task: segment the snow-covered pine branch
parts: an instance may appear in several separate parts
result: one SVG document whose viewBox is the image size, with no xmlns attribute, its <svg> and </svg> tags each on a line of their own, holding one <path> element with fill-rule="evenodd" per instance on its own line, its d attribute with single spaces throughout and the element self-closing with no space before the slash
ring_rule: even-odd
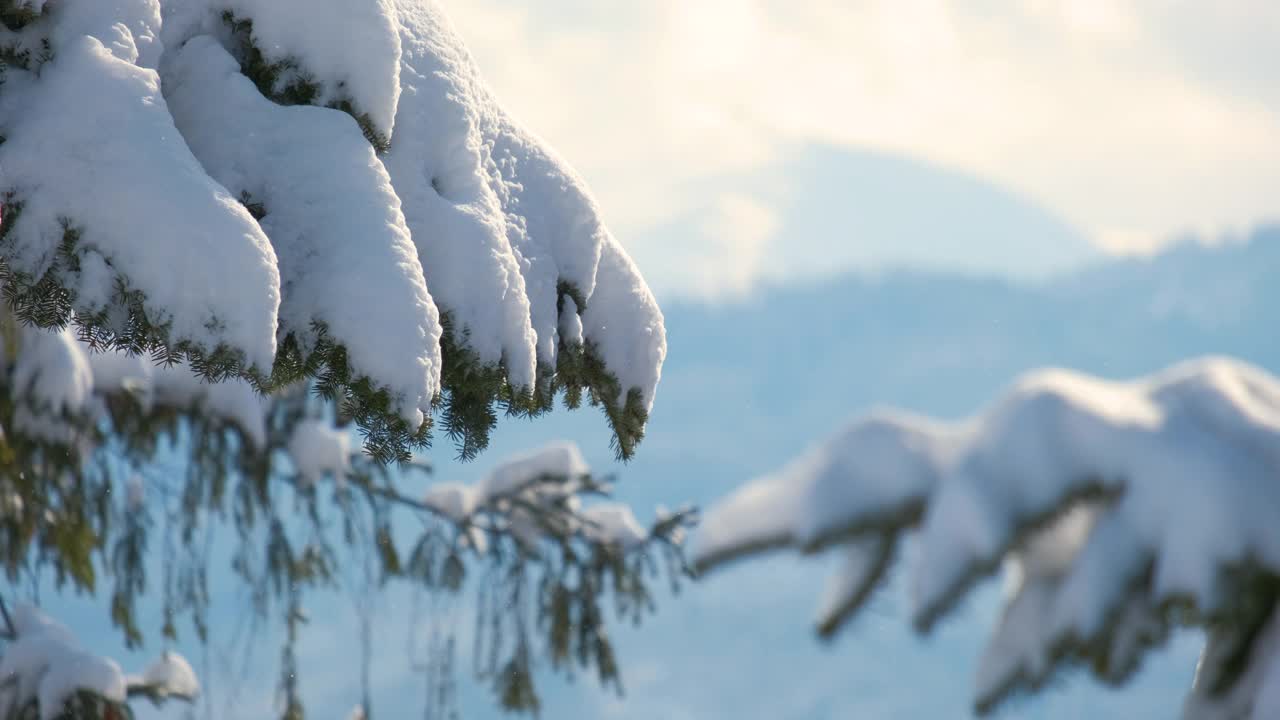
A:
<svg viewBox="0 0 1280 720">
<path fill-rule="evenodd" d="M 352 427 L 336 424 L 331 405 L 300 388 L 264 398 L 242 379 L 205 384 L 187 365 L 154 365 L 149 358 L 116 350 L 94 351 L 69 329 L 51 331 L 0 325 L 0 356 L 12 359 L 1 374 L 0 428 L 0 563 L 11 578 L 21 572 L 50 573 L 85 591 L 109 583 L 111 617 L 131 646 L 142 643 L 146 629 L 137 609 L 145 594 L 149 551 L 158 524 L 183 540 L 164 554 L 167 574 L 189 579 L 164 590 L 164 636 L 177 634 L 176 621 L 187 617 L 204 637 L 209 600 L 203 590 L 213 569 L 193 538 L 222 530 L 235 545 L 233 569 L 250 592 L 252 609 L 263 616 L 304 603 L 303 591 L 328 586 L 350 556 L 375 558 L 381 575 L 433 593 L 457 593 L 471 568 L 488 569 L 478 586 L 494 593 L 527 587 L 539 615 L 514 621 L 531 603 L 496 605 L 485 618 L 486 628 L 505 627 L 513 670 L 503 674 L 501 700 L 514 710 L 537 708 L 529 646 L 542 647 L 555 667 L 595 669 L 607 685 L 620 682 L 601 607 L 611 594 L 622 616 L 636 620 L 653 606 L 649 580 L 663 563 L 672 581 L 685 572 L 681 545 L 693 511 L 659 512 L 647 528 L 625 506 L 605 501 L 611 485 L 592 475 L 576 446 L 559 443 L 498 465 L 479 485 L 431 482 L 423 465 L 385 465 L 352 447 Z M 411 546 L 397 547 L 395 527 L 421 528 Z M 174 693 L 141 689 L 133 694 L 162 699 Z"/>
<path fill-rule="evenodd" d="M 1213 358 L 1189 362 L 1133 382 L 1111 382 L 1058 369 L 1026 375 L 988 409 L 962 423 L 944 423 L 887 411 L 856 421 L 779 472 L 749 483 L 710 509 L 695 544 L 696 565 L 706 571 L 739 556 L 787 546 L 809 554 L 831 548 L 846 558 L 818 605 L 818 631 L 829 636 L 856 612 L 889 569 L 900 538 L 911 532 L 918 547 L 910 572 L 911 613 L 917 630 L 928 632 L 976 582 L 1002 567 L 1010 575 L 1009 596 L 977 669 L 975 709 L 985 714 L 1014 692 L 1038 690 L 1062 667 L 1081 663 L 1105 683 L 1122 684 L 1175 626 L 1204 627 L 1208 638 L 1182 715 L 1188 720 L 1280 717 L 1280 390 L 1280 381 L 1257 368 L 1230 359 Z"/>
<path fill-rule="evenodd" d="M 484 448 L 499 410 L 527 415 L 548 410 L 559 392 L 575 407 L 584 393 L 605 410 L 620 457 L 629 457 L 643 434 L 666 349 L 662 315 L 634 265 L 608 232 L 577 174 L 498 107 L 433 0 L 380 0 L 364 3 L 298 0 L 0 0 L 0 274 L 7 303 L 20 321 L 50 329 L 72 325 L 93 345 L 185 361 L 204 380 L 239 378 L 270 391 L 309 377 L 344 407 L 366 433 L 366 448 L 381 461 L 401 457 L 426 442 L 433 413 L 466 458 Z"/>
<path fill-rule="evenodd" d="M 125 675 L 116 661 L 84 649 L 70 630 L 33 606 L 20 604 L 11 612 L 5 611 L 5 630 L 0 653 L 0 717 L 8 719 L 73 720 L 124 718 L 123 710 L 129 698 L 143 696 L 158 704 L 170 699 L 192 701 L 200 694 L 200 685 L 189 663 L 179 654 L 167 650 L 140 675 Z"/>
</svg>

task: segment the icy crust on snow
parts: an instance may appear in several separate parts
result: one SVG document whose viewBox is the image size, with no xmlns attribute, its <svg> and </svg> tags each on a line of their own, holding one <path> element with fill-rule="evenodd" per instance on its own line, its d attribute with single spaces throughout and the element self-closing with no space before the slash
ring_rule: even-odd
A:
<svg viewBox="0 0 1280 720">
<path fill-rule="evenodd" d="M 206 352 L 224 345 L 243 352 L 248 365 L 269 369 L 273 358 L 279 287 L 274 255 L 265 235 L 243 207 L 205 173 L 172 123 L 156 72 L 133 64 L 139 57 L 138 43 L 125 21 L 102 28 L 111 14 L 89 0 L 74 0 L 57 6 L 55 26 L 101 31 L 103 36 L 64 36 L 52 60 L 42 65 L 38 80 L 11 67 L 0 102 L 0 121 L 6 129 L 7 142 L 0 146 L 0 191 L 22 206 L 3 240 L 4 259 L 14 271 L 39 279 L 52 265 L 69 223 L 78 234 L 78 272 L 63 268 L 59 281 L 74 293 L 73 307 L 85 315 L 120 309 L 113 296 L 118 278 L 145 294 L 144 307 L 152 324 L 167 325 L 169 343 L 188 341 Z M 125 10 L 148 3 L 109 3 L 126 21 L 137 14 Z M 91 121 L 78 108 L 93 107 Z M 155 43 L 151 38 L 145 45 L 153 56 Z M 108 318 L 119 323 L 118 311 Z"/>
<path fill-rule="evenodd" d="M 631 389 L 638 389 L 646 412 L 651 406 L 666 348 L 662 316 L 648 288 L 625 253 L 604 227 L 598 210 L 579 177 L 538 140 L 520 128 L 493 99 L 463 45 L 435 2 L 422 0 L 396 0 L 402 35 L 402 91 L 395 135 L 385 159 L 418 246 L 428 282 L 441 306 L 453 313 L 469 344 L 486 363 L 502 357 L 514 386 L 530 386 L 537 361 L 554 367 L 562 320 L 557 304 L 561 281 L 581 293 L 583 340 L 595 347 L 620 386 L 615 401 L 622 403 Z"/>
<path fill-rule="evenodd" d="M 260 222 L 278 257 L 283 294 L 279 316 L 281 337 L 292 332 L 307 353 L 318 340 L 312 324 L 321 323 L 334 343 L 343 344 L 354 377 L 365 376 L 389 390 L 399 412 L 414 428 L 421 424 L 440 388 L 440 322 L 389 177 L 355 122 L 341 111 L 307 106 L 285 107 L 267 100 L 241 71 L 235 59 L 210 36 L 197 36 L 172 52 L 164 68 L 165 90 L 176 124 L 207 172 L 230 191 L 261 204 L 266 213 Z"/>
<path fill-rule="evenodd" d="M 364 0 L 360 2 L 301 0 L 222 0 L 213 7 L 230 9 L 237 19 L 247 19 L 253 22 L 252 40 L 268 63 L 296 63 L 299 77 L 280 77 L 282 83 L 300 79 L 317 83 L 321 93 L 315 104 L 322 105 L 349 100 L 358 114 L 367 114 L 378 132 L 388 138 L 392 133 L 400 91 L 400 37 L 391 0 Z"/>
<path fill-rule="evenodd" d="M 0 707 L 25 704 L 33 698 L 37 700 L 41 720 L 50 720 L 60 714 L 64 704 L 75 692 L 85 690 L 117 703 L 126 700 L 126 679 L 119 666 L 113 660 L 84 651 L 70 630 L 35 608 L 24 604 L 13 608 L 12 621 L 16 638 L 7 644 L 0 656 Z"/>
<path fill-rule="evenodd" d="M 1237 599 L 1227 583 L 1232 571 L 1280 573 L 1280 380 L 1230 358 L 1209 358 L 1185 363 L 1136 382 L 1110 382 L 1062 370 L 1041 371 L 1025 377 L 985 412 L 963 423 L 947 425 L 902 418 L 859 422 L 778 475 L 753 482 L 710 509 L 695 548 L 695 562 L 706 567 L 747 551 L 788 544 L 812 548 L 826 541 L 892 540 L 899 529 L 919 523 L 919 554 L 911 570 L 911 597 L 916 627 L 927 630 L 978 577 L 994 571 L 1003 559 L 1010 570 L 1010 598 L 981 662 L 977 684 L 979 709 L 988 708 L 1013 689 L 1041 686 L 1064 652 L 1086 655 L 1108 669 L 1107 679 L 1120 680 L 1138 664 L 1147 646 L 1162 640 L 1168 626 L 1160 608 L 1183 601 L 1208 615 Z M 869 590 L 866 559 L 854 553 L 844 573 L 833 580 L 824 611 Z"/>
</svg>

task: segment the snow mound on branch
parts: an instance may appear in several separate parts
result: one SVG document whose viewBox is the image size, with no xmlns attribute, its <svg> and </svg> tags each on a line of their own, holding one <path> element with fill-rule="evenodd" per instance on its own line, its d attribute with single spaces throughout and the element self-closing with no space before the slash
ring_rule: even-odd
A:
<svg viewBox="0 0 1280 720">
<path fill-rule="evenodd" d="M 50 440 L 66 440 L 70 429 L 69 421 L 94 411 L 94 395 L 123 392 L 132 393 L 147 411 L 156 404 L 185 409 L 196 409 L 235 424 L 250 441 L 261 447 L 265 442 L 265 400 L 245 381 L 234 379 L 218 383 L 206 383 L 185 365 L 156 365 L 146 356 L 130 355 L 122 351 L 96 351 L 78 340 L 69 328 L 56 332 L 23 327 L 12 377 L 16 394 L 31 411 L 21 414 L 26 422 L 13 429 Z"/>
<path fill-rule="evenodd" d="M 60 0 L 29 26 L 0 34 L 32 53 L 32 70 L 9 66 L 1 100 L 0 195 L 5 201 L 4 259 L 23 286 L 46 279 L 68 291 L 79 321 L 101 337 L 209 355 L 209 377 L 240 371 L 250 378 L 291 377 L 292 361 L 274 367 L 277 341 L 294 337 L 305 351 L 315 346 L 321 328 L 348 352 L 355 388 L 364 377 L 393 396 L 390 411 L 419 429 L 447 381 L 461 391 L 481 372 L 490 392 L 459 401 L 493 403 L 508 389 L 486 380 L 499 369 L 516 390 L 521 411 L 549 409 L 552 371 L 562 370 L 563 385 L 605 405 L 621 457 L 631 455 L 654 398 L 667 348 L 662 313 L 633 263 L 604 226 L 599 209 L 574 170 L 500 108 L 435 1 L 383 0 L 352 4 L 286 0 Z M 266 99 L 241 70 L 276 76 L 277 90 L 315 83 L 319 95 L 287 94 L 282 100 L 342 108 L 282 107 Z M 452 370 L 442 374 L 442 321 L 451 327 Z M 468 441 L 488 428 L 460 427 Z M 40 317 L 45 326 L 65 319 Z"/>
<path fill-rule="evenodd" d="M 424 496 L 423 501 L 424 505 L 442 514 L 455 523 L 461 523 L 473 514 L 477 507 L 478 495 L 475 487 L 467 484 L 454 482 L 432 484 Z"/>
<path fill-rule="evenodd" d="M 883 412 L 858 421 L 810 451 L 777 473 L 746 485 L 713 507 L 704 517 L 698 533 L 697 557 L 702 564 L 714 563 L 743 552 L 786 545 L 809 546 L 845 532 L 849 526 L 872 522 L 884 515 L 917 514 L 940 477 L 942 463 L 956 452 L 957 432 L 933 422 L 906 414 Z"/>
<path fill-rule="evenodd" d="M 858 422 L 776 475 L 753 481 L 710 509 L 695 547 L 695 563 L 706 568 L 748 552 L 788 545 L 812 551 L 833 543 L 852 543 L 849 562 L 833 581 L 819 620 L 834 627 L 849 615 L 884 572 L 874 561 L 875 542 L 891 545 L 904 530 L 919 525 L 919 554 L 910 576 L 916 628 L 927 631 L 977 579 L 1005 563 L 1010 569 L 1010 598 L 981 663 L 977 685 L 979 709 L 987 709 L 1014 689 L 1039 687 L 1065 657 L 1089 657 L 1117 683 L 1136 667 L 1147 647 L 1161 641 L 1169 627 L 1160 609 L 1176 599 L 1209 615 L 1240 599 L 1227 570 L 1280 575 L 1280 403 L 1280 382 L 1257 368 L 1230 359 L 1210 358 L 1181 364 L 1150 377 L 1128 382 L 1110 382 L 1061 369 L 1028 374 L 982 414 L 954 426 L 896 415 Z"/>
<path fill-rule="evenodd" d="M 156 69 L 162 46 L 157 35 L 161 25 L 160 6 L 158 0 L 61 0 L 57 3 L 58 21 L 52 28 L 52 42 L 55 48 L 84 36 L 97 37 L 118 58 L 145 68 Z M 42 3 L 36 3 L 33 9 L 40 12 Z"/>
<path fill-rule="evenodd" d="M 588 537 L 605 544 L 615 545 L 627 550 L 642 544 L 648 537 L 648 532 L 641 526 L 630 507 L 622 503 L 602 503 L 585 508 L 581 513 L 584 522 L 583 531 Z"/>
<path fill-rule="evenodd" d="M 499 179 L 481 123 L 481 114 L 492 111 L 487 93 L 474 75 L 469 58 L 433 7 L 416 1 L 396 3 L 401 14 L 402 82 L 404 86 L 391 147 L 383 159 L 401 200 L 433 296 L 455 323 L 454 333 L 466 333 L 465 343 L 486 365 L 505 360 L 510 381 L 518 387 L 532 387 L 535 377 L 537 336 L 531 324 L 531 305 L 521 268 L 508 236 L 508 220 L 498 194 Z"/>
<path fill-rule="evenodd" d="M 572 488 L 572 481 L 587 475 L 591 472 L 578 447 L 571 442 L 554 442 L 542 448 L 510 458 L 496 467 L 476 485 L 457 483 L 438 483 L 431 486 L 424 497 L 424 503 L 455 521 L 461 521 L 483 506 L 498 499 L 514 495 L 524 490 L 535 491 L 534 484 L 542 480 L 561 481 Z"/>
<path fill-rule="evenodd" d="M 38 409 L 58 415 L 82 412 L 92 395 L 94 387 L 93 371 L 80 345 L 69 330 L 51 332 L 30 328 L 22 328 L 11 380 L 16 388 L 15 395 L 23 397 L 27 403 Z"/>
<path fill-rule="evenodd" d="M 197 36 L 173 53 L 164 68 L 166 94 L 178 128 L 209 174 L 235 194 L 243 193 L 266 210 L 261 223 L 279 258 L 283 295 L 280 311 L 280 334 L 293 333 L 307 352 L 317 343 L 313 324 L 322 324 L 333 341 L 344 345 L 354 377 L 366 376 L 389 390 L 401 416 L 414 428 L 421 424 L 440 386 L 440 322 L 389 176 L 355 122 L 341 111 L 306 106 L 284 107 L 264 98 L 235 61 L 211 36 Z"/>
<path fill-rule="evenodd" d="M 549 478 L 572 480 L 590 473 L 590 469 L 576 444 L 565 441 L 551 443 L 537 450 L 511 457 L 493 469 L 480 483 L 480 491 L 483 497 L 490 498 L 511 493 L 540 479 Z"/>
<path fill-rule="evenodd" d="M 125 23 L 116 23 L 105 38 L 83 35 L 61 42 L 53 59 L 42 66 L 38 80 L 10 69 L 0 105 L 0 121 L 7 129 L 7 140 L 0 148 L 0 196 L 9 192 L 22 207 L 4 241 L 4 258 L 13 270 L 38 279 L 52 266 L 70 220 L 77 235 L 78 271 L 63 270 L 60 281 L 74 293 L 74 309 L 89 315 L 115 308 L 116 279 L 127 278 L 130 289 L 145 293 L 144 307 L 153 325 L 168 325 L 169 342 L 188 341 L 207 352 L 223 344 L 243 352 L 250 366 L 270 368 L 275 348 L 275 327 L 280 288 L 274 255 L 265 235 L 243 207 L 203 171 L 171 121 L 156 72 L 133 64 L 139 52 Z M 74 18 L 93 3 L 71 2 L 65 9 Z M 92 122 L 78 108 L 93 107 Z"/>
<path fill-rule="evenodd" d="M 531 135 L 519 127 L 493 99 L 460 40 L 434 1 L 396 0 L 401 28 L 403 90 L 391 149 L 384 157 L 418 247 L 429 285 L 442 308 L 454 314 L 459 330 L 484 363 L 504 359 L 513 385 L 530 386 L 536 363 L 554 366 L 562 323 L 571 328 L 577 324 L 557 311 L 561 281 L 580 293 L 582 340 L 598 348 L 609 370 L 619 379 L 619 403 L 633 387 L 640 392 L 644 409 L 650 409 L 666 347 L 661 311 L 634 266 L 602 224 L 599 210 L 576 173 Z"/>
<path fill-rule="evenodd" d="M 315 103 L 321 105 L 349 100 L 358 114 L 367 114 L 377 130 L 384 136 L 391 136 L 400 92 L 400 40 L 392 0 L 366 0 L 362 2 L 317 2 L 313 0 L 224 0 L 221 5 L 231 10 L 237 18 L 253 20 L 253 42 L 270 63 L 295 62 L 304 78 L 318 83 L 321 94 Z"/>
<path fill-rule="evenodd" d="M 535 451 L 514 457 L 501 464 L 476 484 L 442 483 L 432 485 L 424 496 L 423 503 L 455 523 L 462 523 L 478 510 L 493 505 L 504 512 L 508 529 L 516 539 L 527 546 L 534 546 L 548 531 L 530 511 L 530 507 L 550 508 L 554 505 L 568 511 L 570 516 L 559 515 L 542 518 L 542 522 L 562 522 L 556 531 L 563 534 L 578 531 L 590 541 L 618 547 L 625 551 L 644 543 L 650 534 L 638 521 L 630 507 L 621 503 L 600 503 L 584 508 L 580 507 L 582 486 L 578 481 L 589 475 L 591 471 L 575 444 L 563 442 L 554 443 Z"/>
<path fill-rule="evenodd" d="M 66 701 L 77 691 L 88 691 L 115 702 L 123 702 L 126 698 L 126 680 L 118 665 L 111 659 L 95 655 L 83 650 L 70 630 L 32 606 L 20 605 L 14 608 L 12 619 L 16 638 L 8 644 L 0 658 L 0 677 L 7 683 L 0 693 L 5 706 L 12 700 L 21 705 L 33 698 L 38 702 L 41 720 L 50 720 L 60 714 Z"/>
<path fill-rule="evenodd" d="M 149 688 L 160 697 L 173 697 L 192 699 L 200 694 L 200 685 L 191 664 L 181 655 L 170 651 L 166 651 L 147 668 L 142 675 L 131 680 L 131 684 L 141 685 Z"/>
<path fill-rule="evenodd" d="M 296 423 L 288 444 L 288 449 L 303 486 L 312 486 L 328 473 L 341 483 L 351 468 L 350 435 L 326 421 L 318 419 L 307 419 Z"/>
<path fill-rule="evenodd" d="M 198 409 L 212 416 L 235 424 L 256 447 L 262 448 L 266 442 L 266 400 L 247 381 L 231 379 L 216 383 L 205 382 L 186 365 L 156 365 L 149 357 L 132 355 L 119 351 L 95 351 L 83 345 L 79 347 L 92 369 L 95 391 L 102 394 L 126 391 L 133 394 L 147 411 L 156 405 L 188 409 Z"/>
<path fill-rule="evenodd" d="M 185 365 L 155 365 L 149 357 L 130 355 L 122 351 L 94 351 L 77 339 L 71 330 L 51 331 L 25 328 L 20 330 L 20 343 L 12 377 L 17 396 L 23 399 L 14 429 L 27 435 L 55 442 L 70 442 L 75 436 L 71 421 L 88 416 L 97 406 L 92 402 L 95 395 L 126 391 L 133 394 L 148 409 L 157 404 L 185 409 L 196 409 L 235 424 L 251 442 L 260 448 L 265 442 L 265 400 L 245 380 L 233 379 L 218 383 L 206 383 Z"/>
</svg>

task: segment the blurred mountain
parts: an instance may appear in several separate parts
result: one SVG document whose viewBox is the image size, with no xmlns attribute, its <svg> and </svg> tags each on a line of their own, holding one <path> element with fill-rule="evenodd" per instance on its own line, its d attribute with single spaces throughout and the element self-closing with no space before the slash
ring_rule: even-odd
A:
<svg viewBox="0 0 1280 720">
<path fill-rule="evenodd" d="M 1096 260 L 1100 255 L 1078 229 L 1032 199 L 975 176 L 900 154 L 822 145 L 802 145 L 752 172 L 711 180 L 688 191 L 702 201 L 686 212 L 633 234 L 636 259 L 660 293 L 670 289 L 715 294 L 742 288 L 757 278 L 791 283 L 830 278 L 855 270 L 878 272 L 906 267 L 1034 280 Z"/>
</svg>

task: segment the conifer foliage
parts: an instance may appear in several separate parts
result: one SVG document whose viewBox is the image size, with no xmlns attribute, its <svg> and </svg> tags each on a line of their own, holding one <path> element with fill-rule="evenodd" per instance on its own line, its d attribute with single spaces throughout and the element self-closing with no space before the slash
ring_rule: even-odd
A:
<svg viewBox="0 0 1280 720">
<path fill-rule="evenodd" d="M 433 416 L 466 458 L 483 449 L 499 412 L 534 415 L 549 409 L 559 393 L 576 405 L 584 397 L 605 409 L 619 457 L 629 457 L 642 436 L 666 347 L 661 314 L 635 267 L 606 229 L 579 178 L 493 101 L 448 23 L 431 0 L 386 0 L 360 4 L 283 0 L 0 0 L 0 210 L 0 272 L 8 305 L 21 322 L 50 329 L 72 325 L 92 346 L 149 353 L 166 362 L 184 360 L 205 380 L 240 377 L 265 391 L 310 378 L 362 428 L 369 452 L 381 460 L 400 459 L 429 440 Z"/>
<path fill-rule="evenodd" d="M 537 710 L 532 668 L 540 655 L 560 670 L 586 669 L 621 687 L 605 621 L 608 599 L 621 616 L 636 619 L 653 605 L 649 582 L 664 568 L 673 582 L 685 573 L 679 547 L 693 512 L 660 513 L 646 528 L 624 507 L 600 502 L 610 485 L 589 472 L 574 448 L 556 447 L 500 467 L 480 486 L 431 485 L 413 453 L 442 437 L 466 460 L 483 450 L 500 415 L 530 416 L 587 402 L 604 410 L 618 458 L 631 458 L 644 433 L 666 350 L 662 312 L 575 173 L 495 102 L 434 0 L 0 0 L 0 554 L 0 563 L 15 593 L 25 578 L 110 596 L 110 617 L 132 646 L 157 629 L 167 644 L 186 632 L 207 643 L 211 533 L 234 537 L 232 571 L 250 588 L 256 616 L 280 618 L 289 631 L 280 674 L 285 717 L 304 716 L 292 647 L 305 620 L 305 591 L 343 585 L 353 557 L 371 564 L 373 588 L 397 580 L 435 597 L 475 588 L 483 602 L 476 623 L 487 649 L 474 660 L 508 710 Z M 0 593 L 0 717 L 127 717 L 129 699 L 192 698 L 198 689 L 186 660 L 165 653 L 152 679 L 124 676 L 115 662 L 81 649 L 65 627 Z M 158 629 L 139 615 L 138 602 L 157 595 L 165 610 Z M 58 687 L 42 685 L 70 657 L 98 674 L 61 674 Z M 431 668 L 452 666 L 442 645 L 428 658 Z M 147 572 L 159 555 L 163 581 Z M 348 446 L 357 429 L 364 447 Z"/>
</svg>

